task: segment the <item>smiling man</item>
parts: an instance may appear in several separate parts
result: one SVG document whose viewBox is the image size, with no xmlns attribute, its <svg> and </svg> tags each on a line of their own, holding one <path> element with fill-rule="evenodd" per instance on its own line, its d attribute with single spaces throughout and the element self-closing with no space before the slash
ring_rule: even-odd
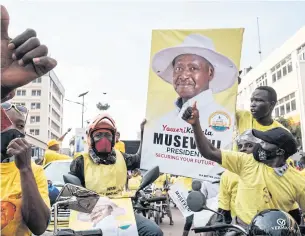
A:
<svg viewBox="0 0 305 236">
<path fill-rule="evenodd" d="M 175 47 L 166 48 L 156 53 L 152 61 L 152 69 L 161 79 L 172 85 L 178 96 L 176 102 L 173 101 L 175 108 L 170 112 L 156 120 L 148 121 L 148 126 L 144 140 L 151 143 L 148 146 L 145 142 L 143 152 L 151 158 L 142 159 L 142 166 L 148 168 L 152 166 L 152 157 L 156 157 L 155 162 L 153 164 L 159 165 L 161 170 L 167 173 L 177 174 L 187 176 L 191 173 L 194 173 L 194 164 L 186 162 L 181 165 L 181 170 L 175 166 L 175 173 L 173 171 L 172 161 L 157 157 L 156 154 L 165 155 L 174 155 L 179 158 L 183 156 L 193 157 L 199 154 L 192 136 L 192 128 L 181 120 L 182 115 L 186 108 L 196 101 L 201 110 L 200 119 L 204 131 L 215 147 L 227 149 L 231 148 L 232 142 L 234 119 L 234 115 L 221 105 L 214 100 L 214 94 L 225 91 L 232 87 L 237 80 L 238 76 L 238 71 L 235 65 L 230 59 L 216 51 L 211 39 L 198 34 L 191 34 L 187 36 L 182 44 Z M 214 175 L 213 167 L 218 168 L 216 165 L 208 165 L 201 163 L 206 170 L 200 170 L 200 175 L 204 173 L 208 176 Z M 198 173 L 193 177 L 200 178 L 198 168 Z M 195 155 L 190 155 L 191 151 Z"/>
</svg>

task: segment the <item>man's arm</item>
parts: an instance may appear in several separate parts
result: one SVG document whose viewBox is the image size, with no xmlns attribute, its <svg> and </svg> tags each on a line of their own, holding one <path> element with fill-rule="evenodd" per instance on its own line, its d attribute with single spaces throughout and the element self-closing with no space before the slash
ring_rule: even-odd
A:
<svg viewBox="0 0 305 236">
<path fill-rule="evenodd" d="M 46 193 L 48 195 L 47 184 L 47 178 L 42 178 L 41 182 L 36 182 L 32 169 L 25 169 L 20 171 L 21 184 L 22 194 L 22 206 L 21 208 L 22 212 L 23 220 L 27 226 L 33 234 L 40 235 L 44 233 L 47 228 L 49 222 L 50 216 L 50 212 L 49 207 L 43 199 L 39 191 L 43 188 L 37 186 L 41 186 L 45 185 Z M 43 171 L 41 168 L 41 175 L 43 175 Z M 47 196 L 48 202 L 49 200 Z"/>
<path fill-rule="evenodd" d="M 86 187 L 85 186 L 84 169 L 84 157 L 82 156 L 80 156 L 78 157 L 72 161 L 70 166 L 70 170 L 69 174 L 73 175 L 79 178 L 81 182 L 82 186 Z"/>
<path fill-rule="evenodd" d="M 202 130 L 199 119 L 199 112 L 196 107 L 196 103 L 194 103 L 193 107 L 188 107 L 184 113 L 182 117 L 185 121 L 192 125 L 193 130 L 197 148 L 201 155 L 205 157 L 205 158 L 216 162 L 220 164 L 222 164 L 222 159 L 221 150 L 218 149 L 214 147 L 210 141 L 206 138 Z"/>
<path fill-rule="evenodd" d="M 145 119 L 144 119 L 141 124 L 141 136 L 140 145 L 138 150 L 136 154 L 132 154 L 122 153 L 123 156 L 126 162 L 126 163 L 128 170 L 133 170 L 131 169 L 139 168 L 140 166 L 141 158 L 142 144 L 143 142 L 144 128 L 146 121 Z"/>
<path fill-rule="evenodd" d="M 41 167 L 39 167 L 40 173 L 36 172 L 37 180 L 35 178 L 32 167 L 31 158 L 31 145 L 23 138 L 17 138 L 9 143 L 7 153 L 15 157 L 15 164 L 18 169 L 20 174 L 22 195 L 22 203 L 21 208 L 23 220 L 33 234 L 39 235 L 43 234 L 47 228 L 50 217 L 50 211 L 48 206 L 44 200 L 43 201 L 42 195 L 46 195 L 47 190 L 47 180 L 45 176 Z M 44 197 L 47 199 L 47 203 L 49 201 L 48 197 Z"/>
<path fill-rule="evenodd" d="M 67 134 L 71 131 L 71 128 L 69 128 L 66 133 L 64 133 L 59 139 L 58 137 L 58 141 L 62 142 Z"/>
</svg>

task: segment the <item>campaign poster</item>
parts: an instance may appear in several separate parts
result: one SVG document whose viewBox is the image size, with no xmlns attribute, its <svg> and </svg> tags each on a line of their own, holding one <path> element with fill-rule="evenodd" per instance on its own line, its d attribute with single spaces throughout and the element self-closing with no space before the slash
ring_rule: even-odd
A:
<svg viewBox="0 0 305 236">
<path fill-rule="evenodd" d="M 70 229 L 77 230 L 102 229 L 103 235 L 112 236 L 125 236 L 132 235 L 137 236 L 138 234 L 132 203 L 130 198 L 112 199 L 105 197 L 100 197 L 96 204 L 91 213 L 83 213 L 72 210 L 71 211 L 69 226 Z"/>
<path fill-rule="evenodd" d="M 186 30 L 152 30 L 151 55 L 146 114 L 147 122 L 144 133 L 141 163 L 141 168 L 148 169 L 158 165 L 161 172 L 213 181 L 220 179 L 218 174 L 224 170 L 219 165 L 204 158 L 197 149 L 193 133 L 192 127 L 181 118 L 185 110 L 196 102 L 200 115 L 200 121 L 204 134 L 216 148 L 231 149 L 233 141 L 233 131 L 235 120 L 235 111 L 241 50 L 244 29 L 232 29 Z"/>
<path fill-rule="evenodd" d="M 188 192 L 187 188 L 181 183 L 180 182 L 173 184 L 168 192 L 169 195 L 178 208 L 182 214 L 184 218 L 185 218 L 193 214 L 194 214 L 189 208 L 187 204 L 187 200 Z"/>
<path fill-rule="evenodd" d="M 86 131 L 84 128 L 76 128 L 75 133 L 75 140 L 74 153 L 80 153 L 88 150 L 87 144 L 87 140 Z"/>
</svg>

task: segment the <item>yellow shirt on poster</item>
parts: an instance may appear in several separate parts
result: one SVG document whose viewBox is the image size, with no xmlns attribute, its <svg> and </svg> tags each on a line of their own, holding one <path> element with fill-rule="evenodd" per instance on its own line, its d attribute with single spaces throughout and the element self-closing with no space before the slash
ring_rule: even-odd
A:
<svg viewBox="0 0 305 236">
<path fill-rule="evenodd" d="M 20 175 L 19 171 L 14 162 L 10 162 L 6 163 L 0 163 L 1 173 L 1 189 L 0 193 L 1 197 L 1 236 L 28 236 L 32 235 L 32 234 L 26 225 L 23 220 L 21 209 L 22 199 L 21 184 Z M 37 165 L 32 161 L 32 168 L 39 192 L 40 192 L 42 198 L 47 206 L 50 207 L 50 202 L 48 194 L 48 186 L 47 179 L 45 175 L 42 167 Z"/>
<path fill-rule="evenodd" d="M 236 215 L 247 224 L 249 224 L 254 216 L 259 212 L 266 209 L 280 209 L 286 212 L 288 212 L 295 209 L 295 202 L 299 203 L 301 209 L 305 211 L 305 197 L 304 193 L 305 187 L 305 178 L 297 170 L 290 166 L 288 168 L 284 175 L 280 176 L 275 173 L 274 169 L 266 165 L 255 160 L 252 154 L 247 154 L 239 152 L 227 151 L 222 150 L 222 166 L 240 177 L 237 192 L 235 204 Z"/>
<path fill-rule="evenodd" d="M 181 176 L 177 178 L 176 183 L 178 183 L 178 182 L 182 184 L 183 184 L 188 191 L 191 191 L 192 189 L 192 178 L 187 177 L 183 177 Z"/>
</svg>

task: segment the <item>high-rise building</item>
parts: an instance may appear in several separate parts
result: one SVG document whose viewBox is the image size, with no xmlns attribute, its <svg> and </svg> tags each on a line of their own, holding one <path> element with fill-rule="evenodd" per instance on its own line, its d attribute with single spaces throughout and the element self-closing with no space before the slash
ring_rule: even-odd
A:
<svg viewBox="0 0 305 236">
<path fill-rule="evenodd" d="M 27 118 L 26 129 L 26 133 L 40 140 L 45 143 L 50 139 L 56 139 L 60 137 L 62 133 L 63 119 L 63 105 L 65 90 L 63 86 L 54 72 L 52 71 L 41 77 L 40 77 L 23 87 L 17 89 L 16 95 L 12 101 L 12 103 L 23 105 L 27 107 L 29 111 Z"/>
<path fill-rule="evenodd" d="M 290 118 L 296 123 L 304 124 L 305 120 L 304 102 L 305 102 L 305 55 L 305 27 L 303 27 L 297 32 L 281 46 L 274 51 L 267 57 L 256 67 L 250 70 L 247 74 L 242 77 L 241 82 L 238 87 L 237 109 L 241 109 L 250 110 L 250 100 L 252 92 L 259 86 L 270 86 L 276 90 L 278 99 L 277 103 L 274 110 L 273 115 L 275 118 L 280 117 Z M 304 136 L 305 132 L 305 126 L 302 127 L 303 143 L 303 147 L 305 147 L 305 140 Z"/>
</svg>

